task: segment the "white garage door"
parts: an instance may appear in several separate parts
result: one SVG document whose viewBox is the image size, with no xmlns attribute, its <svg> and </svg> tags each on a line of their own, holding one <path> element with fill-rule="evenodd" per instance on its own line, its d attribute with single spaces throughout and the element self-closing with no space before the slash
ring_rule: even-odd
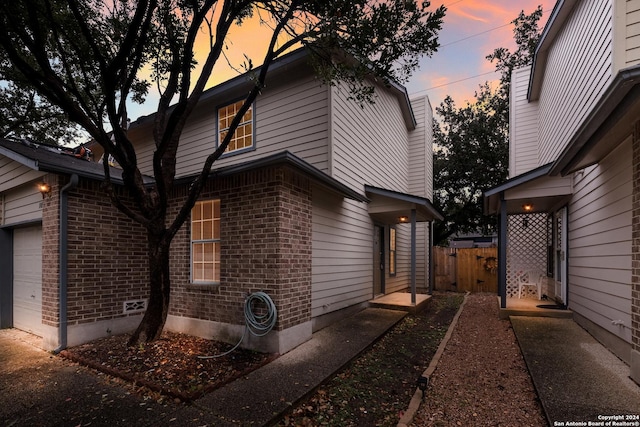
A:
<svg viewBox="0 0 640 427">
<path fill-rule="evenodd" d="M 15 229 L 13 235 L 13 271 L 14 275 L 13 286 L 13 327 L 27 331 L 38 335 L 42 335 L 42 231 L 41 226 Z"/>
</svg>

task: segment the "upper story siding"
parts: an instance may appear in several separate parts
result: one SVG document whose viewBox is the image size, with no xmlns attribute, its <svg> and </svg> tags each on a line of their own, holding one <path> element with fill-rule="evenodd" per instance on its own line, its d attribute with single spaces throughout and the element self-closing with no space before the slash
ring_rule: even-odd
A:
<svg viewBox="0 0 640 427">
<path fill-rule="evenodd" d="M 351 99 L 347 87 L 337 84 L 332 86 L 324 85 L 304 63 L 295 63 L 287 70 L 267 79 L 266 87 L 254 102 L 254 148 L 245 151 L 223 156 L 213 165 L 214 169 L 255 160 L 287 150 L 311 165 L 363 194 L 365 184 L 427 197 L 432 197 L 432 111 L 427 97 L 417 98 L 414 116 L 402 89 L 377 86 L 374 103 L 362 105 Z M 246 91 L 224 85 L 205 94 L 185 126 L 177 154 L 177 178 L 198 174 L 207 155 L 215 149 L 217 130 L 217 108 L 239 99 Z M 155 147 L 151 139 L 151 120 L 147 119 L 130 130 L 130 138 L 135 141 L 140 168 L 144 174 L 152 175 L 152 158 Z"/>
<path fill-rule="evenodd" d="M 291 73 L 291 79 L 269 82 L 254 104 L 254 149 L 233 155 L 225 156 L 214 163 L 214 168 L 250 161 L 287 150 L 324 172 L 328 172 L 328 88 L 315 79 L 311 72 L 302 72 L 298 70 Z M 217 118 L 217 109 L 237 99 L 239 94 L 226 94 L 222 96 L 204 101 L 195 109 L 186 126 L 182 135 L 177 155 L 177 168 L 176 177 L 193 175 L 199 172 L 207 155 L 213 152 L 216 146 Z M 154 148 L 153 142 L 148 137 L 136 145 L 141 172 L 152 175 L 152 159 Z M 150 129 L 139 130 L 149 135 Z"/>
<path fill-rule="evenodd" d="M 599 100 L 613 78 L 613 3 L 609 1 L 581 1 L 576 4 L 548 50 L 546 68 L 535 72 L 545 72 L 539 95 L 540 126 L 539 145 L 539 163 L 544 164 L 554 161 L 569 142 L 571 137 L 583 122 Z"/>
<path fill-rule="evenodd" d="M 332 176 L 355 190 L 364 193 L 364 184 L 407 193 L 408 187 L 408 157 L 409 153 L 408 132 L 397 98 L 384 88 L 377 88 L 375 104 L 365 104 L 361 106 L 349 99 L 347 89 L 338 84 L 331 88 Z"/>
<path fill-rule="evenodd" d="M 624 37 L 624 61 L 623 68 L 640 64 L 640 0 L 626 0 L 624 3 L 624 12 L 623 16 L 625 17 L 623 39 Z"/>
<path fill-rule="evenodd" d="M 538 147 L 538 133 L 539 119 L 538 102 L 534 101 L 530 102 L 526 98 L 531 67 L 527 66 L 513 71 L 511 81 L 510 92 L 510 115 L 509 138 L 511 142 L 509 148 L 509 178 L 523 174 L 540 166 Z"/>
<path fill-rule="evenodd" d="M 411 103 L 416 121 L 416 128 L 409 133 L 409 151 L 408 192 L 415 195 L 432 199 L 433 195 L 433 128 L 432 124 L 433 118 L 433 114 L 431 105 L 427 96 L 411 99 Z"/>
</svg>

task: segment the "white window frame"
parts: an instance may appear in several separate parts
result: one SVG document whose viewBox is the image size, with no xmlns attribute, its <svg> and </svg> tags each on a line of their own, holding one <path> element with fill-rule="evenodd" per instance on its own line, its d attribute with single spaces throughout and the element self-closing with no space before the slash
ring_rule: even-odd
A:
<svg viewBox="0 0 640 427">
<path fill-rule="evenodd" d="M 252 103 L 245 115 L 250 115 L 244 118 L 244 120 L 240 122 L 224 154 L 226 155 L 239 153 L 254 149 L 255 145 L 255 103 Z M 222 136 L 229 128 L 231 122 L 235 116 L 235 113 L 227 116 L 223 119 L 220 114 L 229 107 L 234 106 L 234 111 L 238 110 L 244 102 L 244 100 L 240 100 L 218 106 L 216 116 L 217 120 L 216 124 L 217 130 L 216 134 L 217 146 L 221 145 L 224 137 Z M 240 147 L 237 147 L 237 142 L 242 138 L 247 138 L 246 130 L 249 125 L 251 130 L 250 135 L 252 144 Z M 222 120 L 227 120 L 223 125 Z"/>
<path fill-rule="evenodd" d="M 220 260 L 221 208 L 220 199 L 207 199 L 197 201 L 191 212 L 190 223 L 190 281 L 194 284 L 220 284 L 221 264 Z M 200 221 L 203 225 L 205 221 L 211 221 L 212 230 L 215 230 L 215 222 L 218 221 L 220 230 L 216 238 L 213 231 L 213 238 L 203 238 L 202 225 L 200 229 L 200 236 L 194 236 L 194 222 Z M 196 261 L 196 257 L 194 247 L 198 245 L 213 244 L 214 244 L 213 260 L 209 261 L 203 259 Z M 212 203 L 211 211 L 212 215 L 210 219 L 203 217 L 202 209 L 205 203 Z M 205 280 L 205 269 L 208 264 L 213 265 L 213 280 Z M 196 209 L 201 209 L 201 214 L 199 220 L 194 220 L 194 214 Z M 196 265 L 200 266 L 202 274 L 196 277 Z M 216 203 L 218 206 L 218 216 L 215 215 L 216 209 Z"/>
</svg>

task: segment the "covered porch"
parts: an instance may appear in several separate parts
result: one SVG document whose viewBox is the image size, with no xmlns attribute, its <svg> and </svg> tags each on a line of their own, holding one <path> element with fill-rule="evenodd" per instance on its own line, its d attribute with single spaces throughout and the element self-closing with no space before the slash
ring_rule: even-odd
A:
<svg viewBox="0 0 640 427">
<path fill-rule="evenodd" d="M 500 185 L 485 192 L 484 205 L 485 214 L 498 216 L 499 237 L 498 242 L 498 291 L 501 316 L 518 315 L 533 315 L 553 317 L 572 316 L 566 309 L 568 304 L 567 291 L 567 211 L 566 206 L 573 192 L 572 177 L 548 176 L 553 164 L 548 164 L 511 179 Z"/>
<path fill-rule="evenodd" d="M 399 264 L 396 258 L 396 243 L 396 226 L 409 227 L 409 275 L 399 281 L 395 276 L 395 289 L 390 290 L 382 286 L 379 290 L 374 283 L 373 299 L 369 301 L 369 306 L 400 310 L 415 313 L 423 309 L 428 303 L 434 284 L 432 247 L 433 243 L 433 221 L 445 219 L 427 198 L 366 185 L 365 192 L 369 199 L 368 212 L 375 224 L 389 230 L 387 243 L 374 244 L 375 265 L 374 270 L 374 282 L 378 274 L 393 276 L 399 275 Z M 424 266 L 426 270 L 418 284 L 418 264 Z M 427 226 L 418 228 L 419 223 Z"/>
</svg>

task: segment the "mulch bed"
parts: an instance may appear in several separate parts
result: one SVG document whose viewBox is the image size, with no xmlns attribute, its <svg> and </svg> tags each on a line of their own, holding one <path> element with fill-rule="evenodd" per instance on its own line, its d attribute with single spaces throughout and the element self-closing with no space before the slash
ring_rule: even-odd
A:
<svg viewBox="0 0 640 427">
<path fill-rule="evenodd" d="M 112 336 L 65 350 L 60 354 L 65 358 L 134 384 L 148 390 L 188 402 L 243 376 L 275 359 L 277 355 L 260 353 L 238 348 L 228 355 L 217 358 L 201 358 L 197 356 L 217 355 L 229 350 L 232 346 L 225 343 L 177 333 L 165 332 L 158 341 L 127 348 L 128 334 Z"/>
</svg>

